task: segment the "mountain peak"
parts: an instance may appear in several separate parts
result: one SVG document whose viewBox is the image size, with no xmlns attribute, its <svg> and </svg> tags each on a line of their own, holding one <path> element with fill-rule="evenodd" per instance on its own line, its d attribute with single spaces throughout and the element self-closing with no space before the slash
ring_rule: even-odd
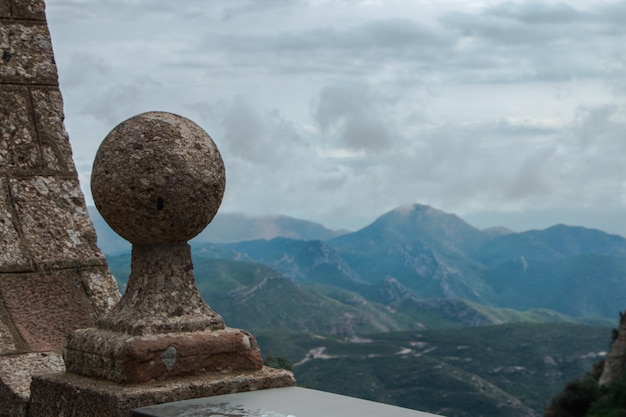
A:
<svg viewBox="0 0 626 417">
<path fill-rule="evenodd" d="M 414 204 L 408 204 L 400 206 L 390 211 L 391 212 L 401 214 L 407 214 L 418 211 L 438 211 L 430 206 L 417 203 L 412 203 Z"/>
<path fill-rule="evenodd" d="M 341 236 L 331 240 L 336 245 L 359 245 L 364 242 L 369 246 L 391 247 L 410 242 L 421 247 L 429 247 L 447 252 L 462 252 L 469 248 L 479 246 L 487 235 L 467 223 L 456 215 L 447 213 L 423 204 L 412 204 L 396 208 L 382 215 L 372 223 L 359 231 Z"/>
<path fill-rule="evenodd" d="M 450 214 L 427 205 L 419 204 L 412 204 L 398 207 L 384 214 L 368 227 L 373 226 L 379 223 L 385 227 L 389 227 L 400 230 L 404 230 L 409 233 L 418 231 L 429 235 L 433 233 L 441 233 L 444 235 L 454 234 L 457 232 L 477 234 L 482 232 L 467 223 L 455 214 Z"/>
<path fill-rule="evenodd" d="M 456 215 L 447 213 L 431 206 L 417 203 L 408 204 L 397 207 L 379 217 L 383 217 L 387 215 L 406 216 L 414 215 L 431 216 L 452 216 L 457 217 Z"/>
</svg>

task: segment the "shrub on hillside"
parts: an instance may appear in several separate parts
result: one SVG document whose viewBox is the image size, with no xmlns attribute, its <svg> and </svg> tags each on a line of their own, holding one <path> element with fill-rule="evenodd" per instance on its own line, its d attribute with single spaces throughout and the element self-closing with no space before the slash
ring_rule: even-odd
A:
<svg viewBox="0 0 626 417">
<path fill-rule="evenodd" d="M 601 397 L 590 407 L 587 417 L 626 417 L 626 381 L 622 380 L 615 383 L 609 388 L 603 388 Z"/>
<path fill-rule="evenodd" d="M 575 379 L 568 382 L 563 392 L 554 397 L 544 413 L 544 417 L 585 417 L 591 406 L 594 402 L 600 398 L 600 389 L 596 380 L 590 376 L 586 376 L 581 379 Z"/>
</svg>

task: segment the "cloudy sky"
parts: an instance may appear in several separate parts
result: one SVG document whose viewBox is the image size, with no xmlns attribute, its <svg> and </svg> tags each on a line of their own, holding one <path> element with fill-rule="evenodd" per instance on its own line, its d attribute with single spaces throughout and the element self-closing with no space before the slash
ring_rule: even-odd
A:
<svg viewBox="0 0 626 417">
<path fill-rule="evenodd" d="M 505 225 L 517 231 L 560 223 L 583 225 L 626 235 L 626 1 L 366 0 L 47 0 L 47 11 L 65 104 L 66 122 L 84 191 L 90 203 L 89 174 L 98 144 L 115 125 L 133 115 L 150 110 L 170 111 L 191 118 L 210 134 L 222 152 L 227 171 L 227 191 L 221 211 L 257 214 L 283 214 L 317 221 L 329 227 L 358 229 L 394 207 L 417 202 L 459 215 L 478 227 Z"/>
</svg>

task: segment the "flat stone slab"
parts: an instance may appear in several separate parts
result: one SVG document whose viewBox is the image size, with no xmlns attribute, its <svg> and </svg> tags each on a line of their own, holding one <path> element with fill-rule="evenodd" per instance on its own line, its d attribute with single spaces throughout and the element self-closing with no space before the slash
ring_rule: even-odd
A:
<svg viewBox="0 0 626 417">
<path fill-rule="evenodd" d="M 31 387 L 30 415 L 40 417 L 57 417 L 61 415 L 65 417 L 132 417 L 132 409 L 157 404 L 189 399 L 296 385 L 292 372 L 266 367 L 258 371 L 252 372 L 216 372 L 195 376 L 174 378 L 140 384 L 121 384 L 96 378 L 85 377 L 69 373 L 44 375 L 34 377 Z"/>
<path fill-rule="evenodd" d="M 299 387 L 284 387 L 274 389 L 225 395 L 181 401 L 140 408 L 133 410 L 132 417 L 236 417 L 240 416 L 257 417 L 378 417 L 384 416 L 403 417 L 435 417 L 435 415 L 427 413 L 370 401 Z"/>
</svg>

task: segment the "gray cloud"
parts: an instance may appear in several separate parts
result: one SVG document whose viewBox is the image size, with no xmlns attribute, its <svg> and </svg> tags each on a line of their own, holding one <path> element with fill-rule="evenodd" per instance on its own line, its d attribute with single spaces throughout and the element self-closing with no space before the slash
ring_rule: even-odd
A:
<svg viewBox="0 0 626 417">
<path fill-rule="evenodd" d="M 84 101 L 83 114 L 91 115 L 95 119 L 101 120 L 113 127 L 122 121 L 138 113 L 136 109 L 139 108 L 147 85 L 154 83 L 154 81 L 147 78 L 134 80 L 130 83 L 123 83 L 106 86 L 93 94 Z"/>
<path fill-rule="evenodd" d="M 533 2 L 518 2 L 520 3 L 507 2 L 488 7 L 485 12 L 487 14 L 517 20 L 525 24 L 532 25 L 542 25 L 546 24 L 551 25 L 567 24 L 580 22 L 585 20 L 585 14 L 574 7 L 562 2 L 556 3 L 547 3 L 535 1 Z"/>
<path fill-rule="evenodd" d="M 446 27 L 457 32 L 460 37 L 457 45 L 464 43 L 468 45 L 465 50 L 460 52 L 462 60 L 471 55 L 475 57 L 472 61 L 477 63 L 476 67 L 489 71 L 500 68 L 518 69 L 508 81 L 519 81 L 532 79 L 556 81 L 563 81 L 576 77 L 600 76 L 607 70 L 601 63 L 609 58 L 613 47 L 623 42 L 624 32 L 623 25 L 616 26 L 613 18 L 609 18 L 607 10 L 620 14 L 623 7 L 616 5 L 611 7 L 599 5 L 584 11 L 562 3 L 526 2 L 512 3 L 508 2 L 490 7 L 478 14 L 458 12 L 445 15 L 441 20 Z"/>
<path fill-rule="evenodd" d="M 293 125 L 282 118 L 276 110 L 264 112 L 256 108 L 243 97 L 236 97 L 230 102 L 221 104 L 220 119 L 224 143 L 232 156 L 251 162 L 271 166 L 276 166 L 275 164 L 289 158 L 289 151 L 301 142 L 299 135 L 295 130 Z"/>
<path fill-rule="evenodd" d="M 302 6 L 300 1 L 296 0 L 267 0 L 263 2 L 252 0 L 232 0 L 224 4 L 220 11 L 223 19 L 226 20 L 230 20 L 240 16 L 243 14 L 262 14 L 275 13 L 278 11 L 288 11 Z"/>
<path fill-rule="evenodd" d="M 208 131 L 219 146 L 227 164 L 228 185 L 224 209 L 258 214 L 278 212 L 318 220 L 333 226 L 357 226 L 398 205 L 418 201 L 462 214 L 481 212 L 550 211 L 572 207 L 626 209 L 624 150 L 626 79 L 626 6 L 625 2 L 487 1 L 478 8 L 462 3 L 434 2 L 419 8 L 409 1 L 370 2 L 351 0 L 329 2 L 280 0 L 265 2 L 247 0 L 166 2 L 159 0 L 123 1 L 48 0 L 48 12 L 66 107 L 66 117 L 82 178 L 88 178 L 89 163 L 100 141 L 113 126 L 129 116 L 148 110 L 167 110 L 190 116 Z"/>
<path fill-rule="evenodd" d="M 83 51 L 75 51 L 70 57 L 68 64 L 60 67 L 59 70 L 63 75 L 64 88 L 73 88 L 97 78 L 104 79 L 110 72 L 110 67 L 102 57 Z"/>
<path fill-rule="evenodd" d="M 344 84 L 325 87 L 320 93 L 317 105 L 314 111 L 314 117 L 321 129 L 322 134 L 337 137 L 337 145 L 355 150 L 364 150 L 381 151 L 386 149 L 393 140 L 393 134 L 388 121 L 384 119 L 385 111 L 381 108 L 384 103 L 367 84 Z"/>
</svg>

